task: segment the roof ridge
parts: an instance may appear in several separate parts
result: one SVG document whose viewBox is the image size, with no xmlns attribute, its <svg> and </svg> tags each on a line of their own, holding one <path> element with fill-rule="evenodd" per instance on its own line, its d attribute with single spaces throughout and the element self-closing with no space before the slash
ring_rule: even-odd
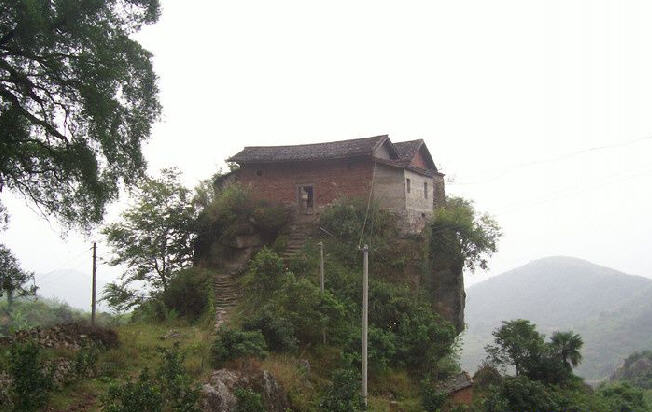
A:
<svg viewBox="0 0 652 412">
<path fill-rule="evenodd" d="M 244 149 L 251 148 L 275 148 L 286 147 L 309 146 L 313 146 L 334 143 L 349 142 L 359 140 L 368 140 L 380 138 L 389 138 L 389 135 L 385 134 L 386 135 L 381 135 L 369 137 L 357 138 L 348 139 L 340 140 L 336 140 L 324 142 L 311 143 L 301 144 L 281 145 L 259 146 L 245 146 Z"/>
</svg>

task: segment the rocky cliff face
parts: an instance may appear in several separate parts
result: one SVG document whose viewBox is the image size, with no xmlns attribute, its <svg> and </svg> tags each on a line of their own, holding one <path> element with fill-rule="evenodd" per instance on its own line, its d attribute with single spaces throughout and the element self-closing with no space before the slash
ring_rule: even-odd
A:
<svg viewBox="0 0 652 412">
<path fill-rule="evenodd" d="M 464 330 L 464 313 L 466 294 L 464 290 L 463 270 L 457 268 L 445 267 L 431 269 L 432 287 L 431 293 L 433 309 L 445 319 L 453 324 L 456 328 L 459 334 Z"/>
</svg>

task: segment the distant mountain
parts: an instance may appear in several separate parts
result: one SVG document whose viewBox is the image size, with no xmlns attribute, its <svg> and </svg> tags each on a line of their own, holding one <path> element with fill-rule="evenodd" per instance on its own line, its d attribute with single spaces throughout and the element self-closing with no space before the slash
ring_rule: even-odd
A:
<svg viewBox="0 0 652 412">
<path fill-rule="evenodd" d="M 549 336 L 554 330 L 573 330 L 584 338 L 583 362 L 575 372 L 589 380 L 606 379 L 631 352 L 652 349 L 652 280 L 637 276 L 629 275 L 576 258 L 564 257 L 549 257 L 533 262 L 472 286 L 467 291 L 467 305 L 464 315 L 469 329 L 465 332 L 462 359 L 464 369 L 474 371 L 480 361 L 486 357 L 484 346 L 492 341 L 491 332 L 505 321 L 520 318 L 529 320 L 537 324 L 539 330 Z"/>
<path fill-rule="evenodd" d="M 92 277 L 90 273 L 85 273 L 72 269 L 64 269 L 36 275 L 36 283 L 39 288 L 37 294 L 41 296 L 67 303 L 71 307 L 90 311 L 91 303 Z M 101 297 L 102 290 L 105 284 L 98 279 L 96 287 L 98 301 Z M 98 302 L 98 308 L 102 310 L 107 310 L 106 306 L 102 302 Z"/>
</svg>

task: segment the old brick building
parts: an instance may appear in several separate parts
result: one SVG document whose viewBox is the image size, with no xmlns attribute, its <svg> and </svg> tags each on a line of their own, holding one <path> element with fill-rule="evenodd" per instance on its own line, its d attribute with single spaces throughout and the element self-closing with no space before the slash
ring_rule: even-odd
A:
<svg viewBox="0 0 652 412">
<path fill-rule="evenodd" d="M 299 213 L 316 216 L 321 209 L 339 197 L 373 197 L 381 207 L 392 210 L 402 216 L 407 226 L 413 230 L 419 230 L 426 218 L 432 214 L 433 207 L 443 202 L 445 194 L 443 175 L 436 167 L 423 139 L 393 143 L 387 135 L 380 136 L 323 143 L 287 146 L 260 146 L 246 147 L 228 160 L 241 166 L 233 176 L 240 182 L 251 186 L 257 196 L 275 202 L 280 202 L 296 208 Z"/>
</svg>

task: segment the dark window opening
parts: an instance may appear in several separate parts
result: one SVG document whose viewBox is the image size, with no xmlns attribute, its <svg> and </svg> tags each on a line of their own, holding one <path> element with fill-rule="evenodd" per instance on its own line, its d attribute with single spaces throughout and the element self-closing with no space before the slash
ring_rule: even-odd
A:
<svg viewBox="0 0 652 412">
<path fill-rule="evenodd" d="M 262 176 L 263 172 L 263 171 L 259 169 L 259 170 L 256 171 L 256 175 L 258 176 Z"/>
<path fill-rule="evenodd" d="M 410 193 L 411 191 L 411 182 L 409 178 L 407 179 L 406 180 L 406 189 L 407 193 Z"/>
<path fill-rule="evenodd" d="M 428 183 L 426 182 L 424 182 L 424 198 L 428 199 Z"/>
</svg>

